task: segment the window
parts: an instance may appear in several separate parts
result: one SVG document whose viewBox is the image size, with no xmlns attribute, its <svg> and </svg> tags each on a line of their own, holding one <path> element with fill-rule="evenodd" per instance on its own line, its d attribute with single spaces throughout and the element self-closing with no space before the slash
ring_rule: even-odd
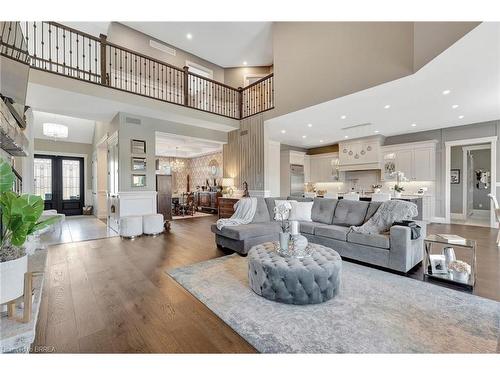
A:
<svg viewBox="0 0 500 375">
<path fill-rule="evenodd" d="M 80 164 L 79 160 L 72 160 L 62 159 L 62 169 L 63 191 L 63 200 L 76 200 L 80 199 Z"/>
<path fill-rule="evenodd" d="M 52 159 L 34 158 L 34 184 L 35 194 L 41 196 L 45 200 L 52 200 Z"/>
</svg>

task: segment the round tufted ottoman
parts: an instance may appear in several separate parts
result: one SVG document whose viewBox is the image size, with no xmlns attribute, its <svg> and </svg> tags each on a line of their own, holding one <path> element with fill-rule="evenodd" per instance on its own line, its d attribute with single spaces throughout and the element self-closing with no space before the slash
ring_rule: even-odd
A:
<svg viewBox="0 0 500 375">
<path fill-rule="evenodd" d="M 290 304 L 312 304 L 324 302 L 335 296 L 340 288 L 342 262 L 338 253 L 331 249 L 317 244 L 309 244 L 315 248 L 310 257 L 300 258 L 284 258 L 275 251 L 275 243 L 267 242 L 251 248 L 248 254 L 248 269 L 249 283 L 252 290 L 259 295 L 267 299 Z"/>
</svg>

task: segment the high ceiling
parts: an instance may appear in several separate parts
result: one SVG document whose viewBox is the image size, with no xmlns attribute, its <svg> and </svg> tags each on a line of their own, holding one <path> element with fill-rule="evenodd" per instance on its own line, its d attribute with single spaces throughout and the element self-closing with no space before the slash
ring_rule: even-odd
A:
<svg viewBox="0 0 500 375">
<path fill-rule="evenodd" d="M 93 141 L 95 122 L 90 120 L 38 111 L 33 111 L 34 119 L 34 138 L 52 140 L 54 139 L 43 135 L 43 123 L 54 123 L 64 125 L 68 127 L 68 138 L 61 139 L 60 141 L 91 144 Z"/>
<path fill-rule="evenodd" d="M 182 136 L 160 132 L 156 132 L 156 156 L 187 158 L 196 157 L 220 151 L 222 151 L 222 143 L 219 143 L 190 137 Z"/>
<path fill-rule="evenodd" d="M 272 22 L 121 22 L 128 26 L 174 46 L 182 49 L 222 67 L 235 67 L 242 66 L 245 60 L 248 66 L 267 66 L 273 63 L 272 38 Z M 189 33 L 193 37 L 190 39 L 186 38 Z"/>
<path fill-rule="evenodd" d="M 295 146 L 307 148 L 331 144 L 343 140 L 378 134 L 387 136 L 462 125 L 500 119 L 500 23 L 482 23 L 416 73 L 412 75 L 349 95 L 266 121 L 271 139 Z"/>
</svg>

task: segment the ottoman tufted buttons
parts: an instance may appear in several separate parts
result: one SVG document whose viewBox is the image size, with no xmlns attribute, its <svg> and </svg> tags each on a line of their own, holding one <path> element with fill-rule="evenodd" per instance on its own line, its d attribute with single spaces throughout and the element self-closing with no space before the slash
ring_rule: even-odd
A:
<svg viewBox="0 0 500 375">
<path fill-rule="evenodd" d="M 309 257 L 299 259 L 295 258 L 284 258 L 275 252 L 273 243 L 266 243 L 252 247 L 248 254 L 249 275 L 257 274 L 257 268 L 262 271 L 264 277 L 249 277 L 250 288 L 256 293 L 270 300 L 293 304 L 312 304 L 327 301 L 336 295 L 340 287 L 341 265 L 341 258 L 334 250 L 315 244 L 311 244 L 315 250 Z"/>
</svg>

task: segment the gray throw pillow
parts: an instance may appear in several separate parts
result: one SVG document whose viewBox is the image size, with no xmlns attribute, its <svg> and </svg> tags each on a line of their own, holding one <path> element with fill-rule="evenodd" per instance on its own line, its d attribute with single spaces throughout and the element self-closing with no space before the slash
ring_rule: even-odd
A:
<svg viewBox="0 0 500 375">
<path fill-rule="evenodd" d="M 326 224 L 331 224 L 334 216 L 335 209 L 337 205 L 338 200 L 334 199 L 322 198 L 315 198 L 312 209 L 312 214 L 311 216 L 313 221 Z"/>
<path fill-rule="evenodd" d="M 363 224 L 367 211 L 370 202 L 359 201 L 355 201 L 342 199 L 338 201 L 335 211 L 333 220 L 333 224 L 337 225 L 346 226 L 359 226 Z"/>
</svg>

